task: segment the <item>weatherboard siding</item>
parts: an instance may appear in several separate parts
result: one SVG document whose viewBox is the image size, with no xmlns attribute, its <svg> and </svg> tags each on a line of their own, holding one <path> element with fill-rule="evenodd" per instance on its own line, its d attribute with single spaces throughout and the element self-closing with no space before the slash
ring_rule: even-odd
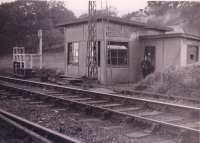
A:
<svg viewBox="0 0 200 143">
<path fill-rule="evenodd" d="M 144 29 L 140 27 L 135 27 L 121 24 L 101 22 L 97 22 L 97 40 L 101 42 L 101 53 L 100 55 L 101 65 L 98 69 L 98 78 L 100 82 L 104 84 L 109 83 L 117 83 L 134 82 L 139 80 L 142 76 L 140 66 L 142 51 L 140 47 L 139 38 L 139 34 L 146 34 L 146 35 L 154 33 L 155 34 L 159 34 L 162 32 L 156 30 L 148 29 Z M 65 27 L 65 60 L 65 73 L 67 76 L 78 77 L 83 76 L 87 76 L 87 47 L 88 31 L 88 27 L 87 23 L 83 23 L 85 24 L 73 25 Z M 122 42 L 129 42 L 128 53 L 128 59 L 129 63 L 126 67 L 122 66 L 118 66 L 116 67 L 107 65 L 106 61 L 105 40 L 105 35 L 106 31 L 104 31 L 106 26 L 108 27 L 107 36 L 110 36 L 106 40 Z M 73 65 L 67 64 L 67 47 L 69 42 L 79 42 L 79 62 L 77 65 Z"/>
</svg>

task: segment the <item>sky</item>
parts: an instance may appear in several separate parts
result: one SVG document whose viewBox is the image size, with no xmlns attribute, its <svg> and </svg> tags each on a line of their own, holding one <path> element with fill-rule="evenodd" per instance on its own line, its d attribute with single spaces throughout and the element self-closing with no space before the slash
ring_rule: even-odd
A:
<svg viewBox="0 0 200 143">
<path fill-rule="evenodd" d="M 130 13 L 137 10 L 145 8 L 146 5 L 148 0 L 96 0 L 97 4 L 97 9 L 106 8 L 106 2 L 108 6 L 114 8 L 117 12 L 118 15 L 121 16 L 125 14 Z M 88 9 L 88 0 L 61 0 L 65 2 L 66 7 L 74 12 L 76 16 L 79 16 L 84 13 L 87 13 Z M 8 2 L 13 1 L 15 0 L 0 0 L 0 2 Z M 196 1 L 200 1 L 200 0 L 196 0 Z"/>
<path fill-rule="evenodd" d="M 106 8 L 106 2 L 108 6 L 113 8 L 117 10 L 118 15 L 120 15 L 120 16 L 124 14 L 144 8 L 147 4 L 147 0 L 115 0 L 96 0 L 97 5 L 97 9 Z M 66 6 L 73 11 L 74 11 L 77 16 L 78 16 L 82 13 L 86 13 L 88 10 L 88 0 L 66 0 Z"/>
<path fill-rule="evenodd" d="M 106 7 L 106 3 L 111 7 L 117 10 L 118 15 L 120 16 L 124 14 L 129 13 L 133 11 L 141 9 L 145 7 L 147 3 L 147 0 L 96 0 L 97 5 L 97 9 L 105 8 Z M 66 7 L 74 12 L 76 16 L 79 16 L 84 13 L 87 13 L 88 9 L 88 0 L 61 0 L 65 2 Z M 8 2 L 13 1 L 15 0 L 0 0 L 0 2 Z"/>
</svg>

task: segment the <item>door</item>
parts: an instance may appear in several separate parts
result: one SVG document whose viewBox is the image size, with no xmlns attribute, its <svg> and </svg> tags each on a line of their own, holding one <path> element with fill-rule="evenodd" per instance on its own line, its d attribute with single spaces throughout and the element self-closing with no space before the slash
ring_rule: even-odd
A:
<svg viewBox="0 0 200 143">
<path fill-rule="evenodd" d="M 156 62 L 155 57 L 155 47 L 153 46 L 147 46 L 146 48 L 145 46 L 144 56 L 144 60 L 148 60 L 155 69 L 155 60 Z"/>
<path fill-rule="evenodd" d="M 146 48 L 145 46 L 144 53 L 144 58 L 141 64 L 143 75 L 144 78 L 151 73 L 155 71 L 155 47 L 153 46 L 147 46 Z"/>
</svg>

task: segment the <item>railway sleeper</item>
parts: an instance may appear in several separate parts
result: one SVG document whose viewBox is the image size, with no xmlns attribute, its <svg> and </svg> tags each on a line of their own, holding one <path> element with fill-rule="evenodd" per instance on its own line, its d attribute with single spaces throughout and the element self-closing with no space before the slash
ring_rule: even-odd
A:
<svg viewBox="0 0 200 143">
<path fill-rule="evenodd" d="M 126 114 L 121 114 L 116 112 L 108 111 L 108 110 L 106 111 L 102 109 L 98 109 L 102 112 L 98 112 L 98 113 L 102 113 L 103 111 L 103 117 L 104 119 L 108 119 L 112 117 L 116 114 L 119 114 L 120 117 L 123 118 L 127 116 L 131 116 L 130 117 L 135 119 L 134 122 L 135 123 L 137 122 L 144 125 L 151 125 L 152 123 L 152 121 L 144 120 L 146 119 L 141 120 L 141 118 L 135 117 L 134 117 L 131 115 L 128 114 L 124 115 Z M 159 134 L 161 130 L 165 130 L 164 134 L 165 133 L 170 131 L 170 133 L 176 129 L 176 132 L 173 133 L 176 134 L 176 137 L 178 132 L 179 132 L 179 129 L 175 127 L 172 126 L 168 127 L 170 126 L 160 124 L 159 132 Z M 73 102 L 72 106 L 73 105 L 76 106 L 75 104 L 80 104 L 78 105 L 77 105 L 77 109 L 79 109 L 85 106 L 86 105 L 83 105 L 77 102 Z M 73 101 L 69 101 L 67 102 L 71 102 Z M 55 97 L 51 97 L 54 98 L 55 100 Z"/>
</svg>

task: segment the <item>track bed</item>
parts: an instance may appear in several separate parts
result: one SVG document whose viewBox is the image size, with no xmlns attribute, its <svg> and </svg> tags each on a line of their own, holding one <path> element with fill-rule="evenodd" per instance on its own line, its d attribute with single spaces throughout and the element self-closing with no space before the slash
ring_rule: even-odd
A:
<svg viewBox="0 0 200 143">
<path fill-rule="evenodd" d="M 18 84 L 6 81 L 2 81 L 1 84 L 2 88 L 19 93 L 24 96 L 20 96 L 16 98 L 21 98 L 23 102 L 27 100 L 29 105 L 23 105 L 23 107 L 33 104 L 39 106 L 39 109 L 43 109 L 44 105 L 45 110 L 52 107 L 43 115 L 50 114 L 50 118 L 58 115 L 55 114 L 51 115 L 51 113 L 57 105 L 57 108 L 62 108 L 57 111 L 55 110 L 58 114 L 63 111 L 63 107 L 70 109 L 75 109 L 79 112 L 82 111 L 90 116 L 86 117 L 80 116 L 76 118 L 68 112 L 64 111 L 67 115 L 63 117 L 61 115 L 60 119 L 67 119 L 68 113 L 73 120 L 79 121 L 75 124 L 79 125 L 77 130 L 82 130 L 84 134 L 88 132 L 81 128 L 83 124 L 81 118 L 85 119 L 89 118 L 87 124 L 96 119 L 92 115 L 102 119 L 105 124 L 101 124 L 95 123 L 96 127 L 91 127 L 98 130 L 101 126 L 102 131 L 98 132 L 100 135 L 100 142 L 112 142 L 112 140 L 128 142 L 128 141 L 133 140 L 137 141 L 138 143 L 147 141 L 149 143 L 164 141 L 187 143 L 188 139 L 189 139 L 191 143 L 199 143 L 199 108 L 197 107 L 176 105 L 171 103 L 170 104 L 157 101 L 124 97 L 118 95 L 102 94 L 86 91 L 55 86 L 36 84 Z M 88 142 L 92 142 L 91 136 L 85 138 L 77 137 Z M 52 128 L 55 130 L 61 131 L 66 130 L 55 126 L 59 129 L 55 129 L 51 126 L 48 128 Z M 46 124 L 52 125 L 52 121 L 45 119 Z M 42 123 L 41 119 L 35 121 L 35 122 Z M 108 135 L 108 141 L 104 140 Z M 57 120 L 54 122 L 58 123 L 61 121 Z M 39 110 L 34 112 L 35 114 L 40 111 Z M 117 135 L 116 131 L 121 131 Z M 110 130 L 107 134 L 106 130 Z M 115 133 L 113 135 L 108 133 Z M 46 103 L 41 103 L 42 101 Z"/>
</svg>

